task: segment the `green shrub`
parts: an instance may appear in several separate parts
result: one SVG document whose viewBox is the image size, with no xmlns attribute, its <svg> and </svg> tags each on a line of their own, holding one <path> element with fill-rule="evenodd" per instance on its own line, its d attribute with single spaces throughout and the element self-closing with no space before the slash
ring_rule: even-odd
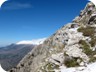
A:
<svg viewBox="0 0 96 72">
<path fill-rule="evenodd" d="M 96 61 L 96 57 L 91 56 L 89 62 L 95 62 Z"/>
<path fill-rule="evenodd" d="M 57 65 L 52 63 L 48 63 L 43 67 L 45 68 L 41 70 L 45 71 L 43 70 L 48 70 L 48 72 L 55 72 L 54 69 L 59 69 L 59 65 Z"/>
<path fill-rule="evenodd" d="M 74 67 L 79 66 L 79 65 L 77 61 L 78 58 L 74 58 L 70 59 L 64 61 L 65 66 L 70 67 Z"/>
<path fill-rule="evenodd" d="M 96 57 L 93 56 L 96 55 L 96 50 L 92 52 L 89 56 L 90 59 L 89 62 L 95 62 L 96 61 Z"/>
<path fill-rule="evenodd" d="M 82 45 L 83 52 L 88 55 L 90 55 L 92 52 L 92 50 L 91 50 L 89 45 L 87 44 L 85 40 L 80 40 L 79 43 L 80 44 Z"/>
<path fill-rule="evenodd" d="M 95 32 L 95 28 L 93 27 L 88 26 L 86 27 L 82 27 L 78 28 L 78 32 L 82 32 L 84 36 L 93 36 Z"/>
<path fill-rule="evenodd" d="M 92 51 L 90 48 L 90 46 L 85 42 L 87 41 L 81 40 L 79 42 L 80 45 L 81 43 L 83 50 L 84 53 L 88 55 L 90 59 L 89 62 L 95 62 L 96 61 L 96 57 L 92 57 L 95 55 L 96 55 L 96 51 Z M 94 38 L 93 41 L 92 39 L 90 43 L 92 47 L 93 46 L 96 44 L 94 41 L 96 40 Z"/>
<path fill-rule="evenodd" d="M 96 36 L 94 36 L 96 32 L 95 29 L 95 27 L 92 27 L 89 26 L 85 27 L 80 27 L 78 30 L 78 32 L 82 32 L 84 36 L 89 36 L 91 39 L 92 40 L 88 43 L 92 46 L 90 47 L 94 47 L 96 44 Z"/>
<path fill-rule="evenodd" d="M 46 67 L 47 67 L 48 70 L 53 70 L 53 64 L 49 63 L 48 63 Z"/>
<path fill-rule="evenodd" d="M 94 37 L 96 36 L 92 37 L 90 42 L 88 42 L 92 45 L 90 46 L 93 47 L 96 45 L 96 37 Z"/>
</svg>

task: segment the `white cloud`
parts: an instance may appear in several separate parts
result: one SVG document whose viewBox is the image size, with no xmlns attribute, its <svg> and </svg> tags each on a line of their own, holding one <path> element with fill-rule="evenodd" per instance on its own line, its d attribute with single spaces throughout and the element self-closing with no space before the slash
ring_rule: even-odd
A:
<svg viewBox="0 0 96 72">
<path fill-rule="evenodd" d="M 7 2 L 3 7 L 2 5 L 2 9 L 8 10 L 21 9 L 32 8 L 32 5 L 29 3 L 25 3 L 13 2 Z"/>
<path fill-rule="evenodd" d="M 47 38 L 40 38 L 42 39 L 37 39 L 29 40 L 25 40 L 15 43 L 18 44 L 31 44 L 38 45 L 43 43 L 46 39 Z"/>
</svg>

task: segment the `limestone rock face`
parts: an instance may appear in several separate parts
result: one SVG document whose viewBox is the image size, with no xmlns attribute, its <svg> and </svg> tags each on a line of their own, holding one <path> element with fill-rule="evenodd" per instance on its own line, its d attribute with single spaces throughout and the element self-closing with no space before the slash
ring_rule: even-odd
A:
<svg viewBox="0 0 96 72">
<path fill-rule="evenodd" d="M 68 23 L 68 24 L 62 27 L 55 33 L 52 36 L 45 40 L 43 44 L 36 47 L 27 55 L 21 61 L 17 66 L 9 71 L 10 72 L 56 72 L 54 71 L 59 72 L 60 67 L 62 66 L 66 68 L 72 67 L 83 66 L 87 66 L 85 65 L 96 61 L 96 9 L 94 4 L 90 2 L 86 5 L 85 9 L 81 11 L 80 15 L 75 18 L 72 23 Z"/>
</svg>

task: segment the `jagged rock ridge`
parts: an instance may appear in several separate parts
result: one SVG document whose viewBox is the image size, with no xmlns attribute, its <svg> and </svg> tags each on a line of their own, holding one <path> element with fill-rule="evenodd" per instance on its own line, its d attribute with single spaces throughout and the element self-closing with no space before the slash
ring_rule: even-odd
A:
<svg viewBox="0 0 96 72">
<path fill-rule="evenodd" d="M 70 23 L 66 25 L 61 28 L 54 34 L 46 40 L 45 41 L 43 44 L 36 47 L 27 55 L 26 55 L 20 63 L 14 68 L 9 71 L 12 72 L 60 72 L 60 67 L 62 66 L 66 68 L 75 67 L 80 67 L 78 66 L 84 67 L 88 64 L 96 61 L 96 10 L 95 5 L 91 2 L 90 2 L 86 5 L 85 9 L 81 11 L 79 16 L 78 16 Z"/>
</svg>

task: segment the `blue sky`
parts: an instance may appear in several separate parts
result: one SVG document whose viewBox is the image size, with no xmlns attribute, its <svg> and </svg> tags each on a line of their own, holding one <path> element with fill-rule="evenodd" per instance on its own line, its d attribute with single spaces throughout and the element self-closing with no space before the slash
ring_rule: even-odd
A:
<svg viewBox="0 0 96 72">
<path fill-rule="evenodd" d="M 10 43 L 14 43 L 22 40 L 29 40 L 41 38 L 48 37 L 51 35 L 57 30 L 65 24 L 66 24 L 72 21 L 73 18 L 74 20 L 74 17 L 78 15 L 80 12 L 85 6 L 88 1 L 86 0 L 10 0 L 8 1 L 3 4 L 1 9 L 0 10 L 0 45 L 5 45 Z"/>
</svg>

